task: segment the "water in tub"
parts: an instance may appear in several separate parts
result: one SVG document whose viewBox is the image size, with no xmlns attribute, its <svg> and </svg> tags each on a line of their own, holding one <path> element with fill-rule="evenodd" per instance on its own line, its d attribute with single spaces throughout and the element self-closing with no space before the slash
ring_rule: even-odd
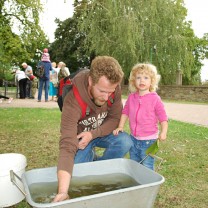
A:
<svg viewBox="0 0 208 208">
<path fill-rule="evenodd" d="M 100 193 L 116 190 L 125 188 L 139 185 L 137 181 L 128 175 L 120 173 L 115 173 L 111 174 L 101 175 L 96 175 L 80 177 L 73 177 L 71 183 L 69 191 L 70 199 L 75 198 L 83 196 L 87 196 Z M 39 203 L 49 203 L 52 201 L 56 194 L 57 190 L 57 182 L 45 182 L 43 183 L 35 183 L 30 185 L 29 188 L 30 189 L 30 193 L 34 202 Z"/>
</svg>

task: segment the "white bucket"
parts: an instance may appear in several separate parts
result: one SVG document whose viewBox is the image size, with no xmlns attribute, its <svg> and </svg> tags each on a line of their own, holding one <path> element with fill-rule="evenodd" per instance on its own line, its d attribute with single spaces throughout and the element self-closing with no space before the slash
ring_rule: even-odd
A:
<svg viewBox="0 0 208 208">
<path fill-rule="evenodd" d="M 18 203 L 23 200 L 25 196 L 19 189 L 24 190 L 24 187 L 22 182 L 21 179 L 22 174 L 25 172 L 25 168 L 27 164 L 25 155 L 14 153 L 6 153 L 4 154 L 0 154 L 0 207 L 6 207 L 11 206 Z M 14 182 L 10 179 L 12 179 L 11 175 L 13 176 Z"/>
</svg>

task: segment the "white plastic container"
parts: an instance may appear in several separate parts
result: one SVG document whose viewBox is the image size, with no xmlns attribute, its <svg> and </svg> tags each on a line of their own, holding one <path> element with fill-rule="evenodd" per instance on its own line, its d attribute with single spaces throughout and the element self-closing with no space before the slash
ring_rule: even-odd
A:
<svg viewBox="0 0 208 208">
<path fill-rule="evenodd" d="M 101 193 L 88 196 L 79 197 L 61 202 L 53 203 L 40 204 L 33 201 L 31 193 L 29 188 L 31 184 L 36 183 L 48 182 L 52 182 L 57 181 L 57 168 L 55 167 L 36 169 L 30 170 L 23 174 L 22 178 L 25 188 L 26 194 L 27 192 L 26 198 L 27 202 L 34 208 L 77 208 L 105 208 L 109 207 L 116 208 L 152 208 L 160 186 L 164 181 L 164 177 L 155 172 L 132 160 L 126 159 L 113 159 L 111 160 L 106 160 L 86 163 L 76 164 L 73 171 L 73 176 L 78 176 L 80 177 L 90 175 L 99 175 L 117 173 L 122 173 L 130 176 L 136 180 L 140 185 L 132 187 Z"/>
<path fill-rule="evenodd" d="M 18 203 L 23 200 L 25 196 L 19 189 L 24 190 L 24 187 L 22 182 L 21 181 L 22 174 L 25 172 L 25 168 L 27 164 L 25 155 L 14 153 L 6 153 L 4 154 L 0 154 L 0 207 L 6 207 L 11 206 Z M 13 182 L 11 181 L 14 180 Z"/>
</svg>

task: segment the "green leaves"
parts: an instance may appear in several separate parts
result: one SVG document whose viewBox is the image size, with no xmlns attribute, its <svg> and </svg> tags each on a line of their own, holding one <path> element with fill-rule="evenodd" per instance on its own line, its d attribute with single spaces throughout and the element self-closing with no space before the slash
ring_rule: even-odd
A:
<svg viewBox="0 0 208 208">
<path fill-rule="evenodd" d="M 183 1 L 179 0 L 175 1 L 169 0 L 138 0 L 126 1 L 110 0 L 102 1 L 100 0 L 82 1 L 78 4 L 86 6 L 82 8 L 81 19 L 78 22 L 78 29 L 81 33 L 86 34 L 84 45 L 85 50 L 90 52 L 94 50 L 97 55 L 110 55 L 116 58 L 119 62 L 124 70 L 125 76 L 128 80 L 129 73 L 134 65 L 139 62 L 151 62 L 156 65 L 162 78 L 161 81 L 162 84 L 175 84 L 175 80 L 177 73 L 179 63 L 181 63 L 181 69 L 183 72 L 183 84 L 192 84 L 194 79 L 199 82 L 201 57 L 205 56 L 205 46 L 199 43 L 202 49 L 197 45 L 196 38 L 190 24 L 186 22 L 186 17 L 187 11 L 184 6 Z M 197 51 L 198 55 L 201 50 L 200 57 L 195 55 Z M 80 12 L 81 10 L 75 10 L 75 13 Z"/>
<path fill-rule="evenodd" d="M 41 49 L 48 45 L 49 43 L 43 31 L 39 25 L 39 14 L 42 10 L 42 8 L 40 0 L 34 1 L 33 0 L 32 4 L 30 0 L 23 0 L 19 1 L 15 0 L 7 1 L 9 0 L 3 0 L 0 6 L 0 60 L 0 73 L 2 77 L 6 77 L 6 73 L 10 73 L 9 71 L 12 66 L 17 66 L 26 61 L 30 65 L 37 61 L 36 54 L 36 49 Z"/>
<path fill-rule="evenodd" d="M 158 139 L 146 150 L 146 154 L 149 155 L 149 154 L 154 155 L 158 152 L 159 148 L 159 140 Z"/>
</svg>

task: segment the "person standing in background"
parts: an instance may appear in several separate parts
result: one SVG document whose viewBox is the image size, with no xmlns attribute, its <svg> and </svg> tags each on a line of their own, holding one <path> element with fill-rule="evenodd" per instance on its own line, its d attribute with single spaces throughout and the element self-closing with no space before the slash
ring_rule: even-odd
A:
<svg viewBox="0 0 208 208">
<path fill-rule="evenodd" d="M 33 75 L 33 71 L 31 66 L 27 65 L 28 64 L 24 62 L 23 64 L 22 62 L 22 67 L 23 67 L 25 71 L 25 75 L 30 79 L 27 79 L 26 90 L 26 96 L 27 98 L 31 98 L 32 97 L 31 95 L 32 83 L 30 77 L 31 76 Z"/>
<path fill-rule="evenodd" d="M 59 62 L 56 69 L 58 75 L 59 77 L 59 73 L 62 68 L 62 71 L 65 71 L 67 77 L 70 73 L 68 68 L 67 68 L 65 63 L 61 61 L 62 62 Z"/>
<path fill-rule="evenodd" d="M 38 87 L 38 80 L 36 76 L 32 75 L 31 77 L 30 75 L 30 79 L 32 84 L 31 93 L 31 98 L 30 96 L 31 99 L 35 99 L 36 91 Z"/>
<path fill-rule="evenodd" d="M 64 78 L 68 76 L 69 76 L 69 72 L 68 68 L 67 68 L 65 63 L 62 62 L 62 64 L 58 74 L 58 81 L 59 81 Z"/>
<path fill-rule="evenodd" d="M 38 98 L 38 102 L 41 102 L 42 92 L 43 87 L 44 85 L 45 93 L 45 102 L 48 102 L 48 93 L 50 78 L 50 71 L 54 70 L 53 69 L 51 64 L 50 57 L 48 53 L 44 53 L 44 51 L 48 51 L 44 49 L 43 52 L 42 56 L 41 61 L 38 65 L 42 65 L 44 69 L 44 73 L 43 77 L 40 77 L 39 80 Z"/>
<path fill-rule="evenodd" d="M 52 68 L 53 68 L 51 72 L 50 70 L 50 76 L 49 91 L 49 95 L 52 96 L 52 101 L 56 101 L 55 98 L 56 100 L 55 96 L 56 98 L 57 92 L 58 78 L 56 70 L 56 63 L 54 62 L 52 62 Z"/>
<path fill-rule="evenodd" d="M 13 73 L 15 73 L 15 82 L 16 86 L 18 83 L 19 87 L 20 95 L 20 99 L 25 99 L 26 97 L 26 89 L 27 81 L 29 78 L 24 74 L 26 73 L 18 69 L 14 69 Z"/>
<path fill-rule="evenodd" d="M 70 73 L 70 72 L 68 67 L 65 67 L 65 70 L 69 77 Z"/>
</svg>

